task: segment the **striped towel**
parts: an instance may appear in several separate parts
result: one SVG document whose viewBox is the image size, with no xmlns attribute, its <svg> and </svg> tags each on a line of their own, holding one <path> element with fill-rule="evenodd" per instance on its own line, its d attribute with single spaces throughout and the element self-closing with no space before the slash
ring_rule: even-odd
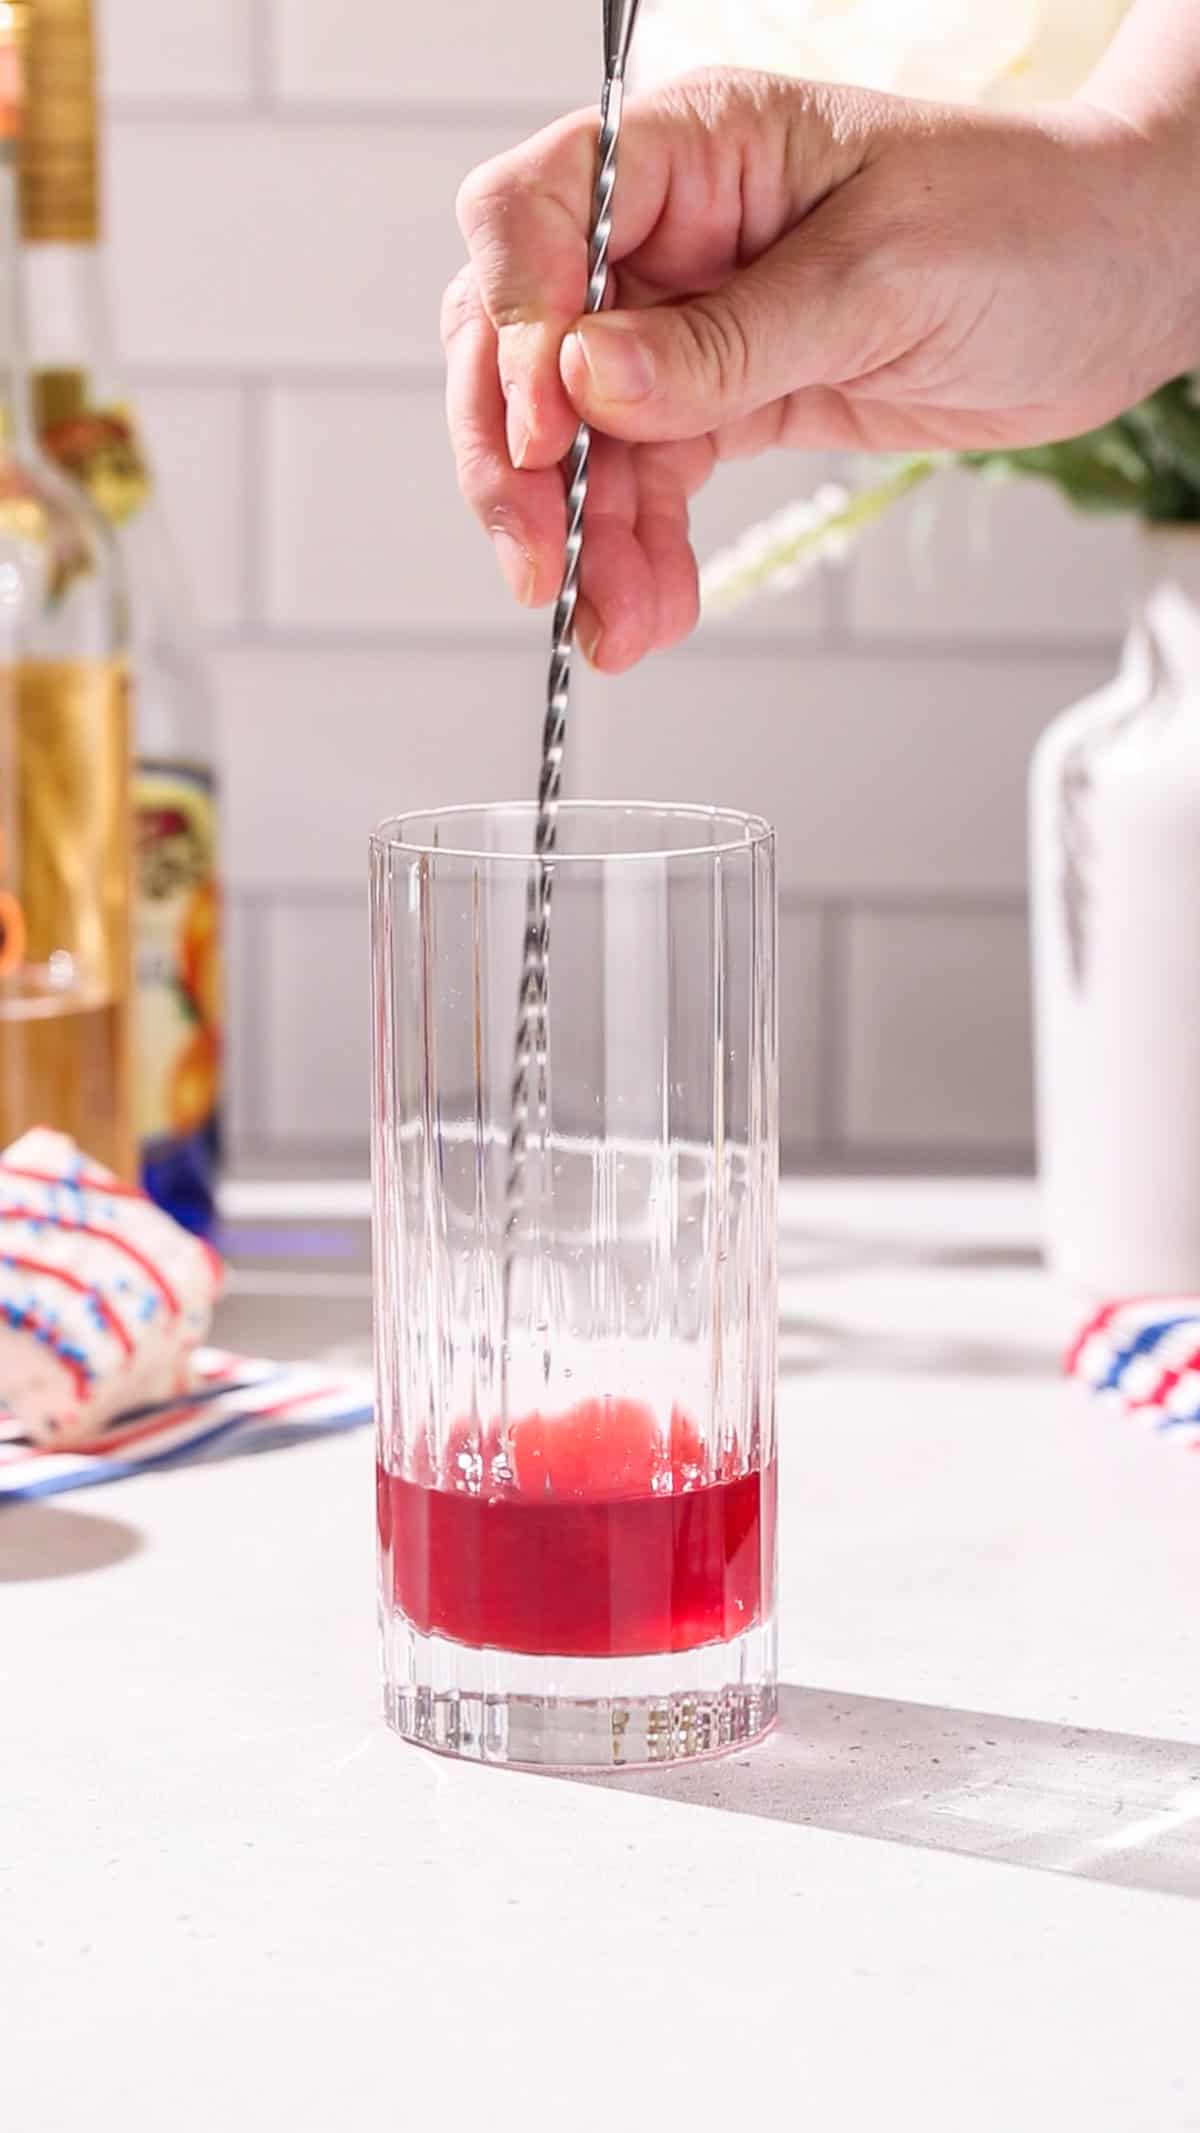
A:
<svg viewBox="0 0 1200 2133">
<path fill-rule="evenodd" d="M 373 1417 L 373 1394 L 369 1374 L 249 1359 L 204 1347 L 193 1356 L 191 1390 L 166 1402 L 130 1409 L 107 1422 L 95 1438 L 63 1450 L 39 1447 L 24 1436 L 17 1420 L 0 1415 L 0 1505 L 116 1481 L 157 1467 L 243 1453 L 256 1453 L 319 1435 L 366 1425 Z"/>
<path fill-rule="evenodd" d="M 1066 1372 L 1144 1425 L 1190 1450 L 1200 1450 L 1200 1298 L 1193 1296 L 1128 1299 L 1106 1304 L 1083 1327 L 1066 1356 Z"/>
</svg>

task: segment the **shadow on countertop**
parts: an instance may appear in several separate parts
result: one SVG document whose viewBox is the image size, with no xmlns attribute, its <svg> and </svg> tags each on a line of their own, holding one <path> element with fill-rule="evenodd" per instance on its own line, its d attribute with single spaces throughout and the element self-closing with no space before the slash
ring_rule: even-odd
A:
<svg viewBox="0 0 1200 2133">
<path fill-rule="evenodd" d="M 0 1584 L 60 1579 L 103 1570 L 129 1558 L 144 1546 L 143 1534 L 127 1523 L 88 1511 L 31 1501 L 0 1506 Z"/>
<path fill-rule="evenodd" d="M 831 1321 L 802 1313 L 784 1312 L 779 1319 L 779 1372 L 782 1379 L 820 1371 L 892 1375 L 969 1376 L 1049 1380 L 1062 1376 L 1061 1352 L 1049 1343 L 1041 1347 L 956 1336 L 939 1336 L 916 1330 L 908 1334 Z"/>
<path fill-rule="evenodd" d="M 994 1274 L 1044 1271 L 1044 1254 L 1036 1245 L 1023 1243 L 963 1242 L 932 1242 L 927 1239 L 849 1231 L 844 1233 L 797 1230 L 784 1222 L 779 1230 L 779 1259 L 781 1275 L 791 1278 L 913 1270 Z"/>
<path fill-rule="evenodd" d="M 673 1769 L 579 1781 L 709 1808 L 1200 1900 L 1200 1748 L 1183 1743 L 783 1685 L 777 1731 L 746 1755 Z"/>
</svg>

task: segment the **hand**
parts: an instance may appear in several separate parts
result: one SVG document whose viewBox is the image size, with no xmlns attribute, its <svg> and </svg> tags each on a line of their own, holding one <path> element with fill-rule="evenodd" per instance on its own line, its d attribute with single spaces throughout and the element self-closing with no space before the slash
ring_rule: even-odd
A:
<svg viewBox="0 0 1200 2133">
<path fill-rule="evenodd" d="M 1023 116 L 991 114 L 732 73 L 697 76 L 627 107 L 616 196 L 609 312 L 582 322 L 597 115 L 580 113 L 476 171 L 460 193 L 459 214 L 471 261 L 447 291 L 442 328 L 448 361 L 448 413 L 462 491 L 488 531 L 514 595 L 530 607 L 550 602 L 558 590 L 566 528 L 560 463 L 581 415 L 596 429 L 578 620 L 579 643 L 596 666 L 615 673 L 686 636 L 697 620 L 697 570 L 688 535 L 688 503 L 719 460 L 785 446 L 879 450 L 963 449 L 1053 441 L 1105 421 L 1200 356 L 1200 333 L 1182 229 L 1173 259 L 1152 144 L 1122 121 L 1081 103 Z"/>
</svg>

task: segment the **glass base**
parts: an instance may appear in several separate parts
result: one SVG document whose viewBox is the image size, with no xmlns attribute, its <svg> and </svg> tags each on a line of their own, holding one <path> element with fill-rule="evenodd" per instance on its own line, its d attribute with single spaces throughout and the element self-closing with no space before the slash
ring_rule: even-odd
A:
<svg viewBox="0 0 1200 2133">
<path fill-rule="evenodd" d="M 728 1644 L 706 1646 L 695 1651 L 617 1660 L 536 1658 L 493 1650 L 475 1650 L 417 1630 L 396 1614 L 383 1627 L 386 1720 L 409 1742 L 452 1757 L 512 1767 L 583 1772 L 631 1770 L 706 1758 L 746 1748 L 770 1732 L 777 1714 L 774 1624 L 757 1626 Z"/>
</svg>

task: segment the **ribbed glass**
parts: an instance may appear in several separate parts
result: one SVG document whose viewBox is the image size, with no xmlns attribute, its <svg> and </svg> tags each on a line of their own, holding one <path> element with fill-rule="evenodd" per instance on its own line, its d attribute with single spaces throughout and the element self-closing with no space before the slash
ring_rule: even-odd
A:
<svg viewBox="0 0 1200 2133">
<path fill-rule="evenodd" d="M 502 1363 L 505 1206 L 513 1043 L 534 818 L 526 806 L 454 810 L 385 823 L 372 840 L 373 1080 L 380 1607 L 387 1716 L 402 1735 L 444 1752 L 495 1762 L 602 1768 L 675 1760 L 740 1745 L 764 1733 L 775 1715 L 777 1091 L 774 838 L 763 822 L 724 811 L 565 805 L 553 873 L 547 1060 L 531 1127 L 512 1293 L 506 1408 Z"/>
</svg>

